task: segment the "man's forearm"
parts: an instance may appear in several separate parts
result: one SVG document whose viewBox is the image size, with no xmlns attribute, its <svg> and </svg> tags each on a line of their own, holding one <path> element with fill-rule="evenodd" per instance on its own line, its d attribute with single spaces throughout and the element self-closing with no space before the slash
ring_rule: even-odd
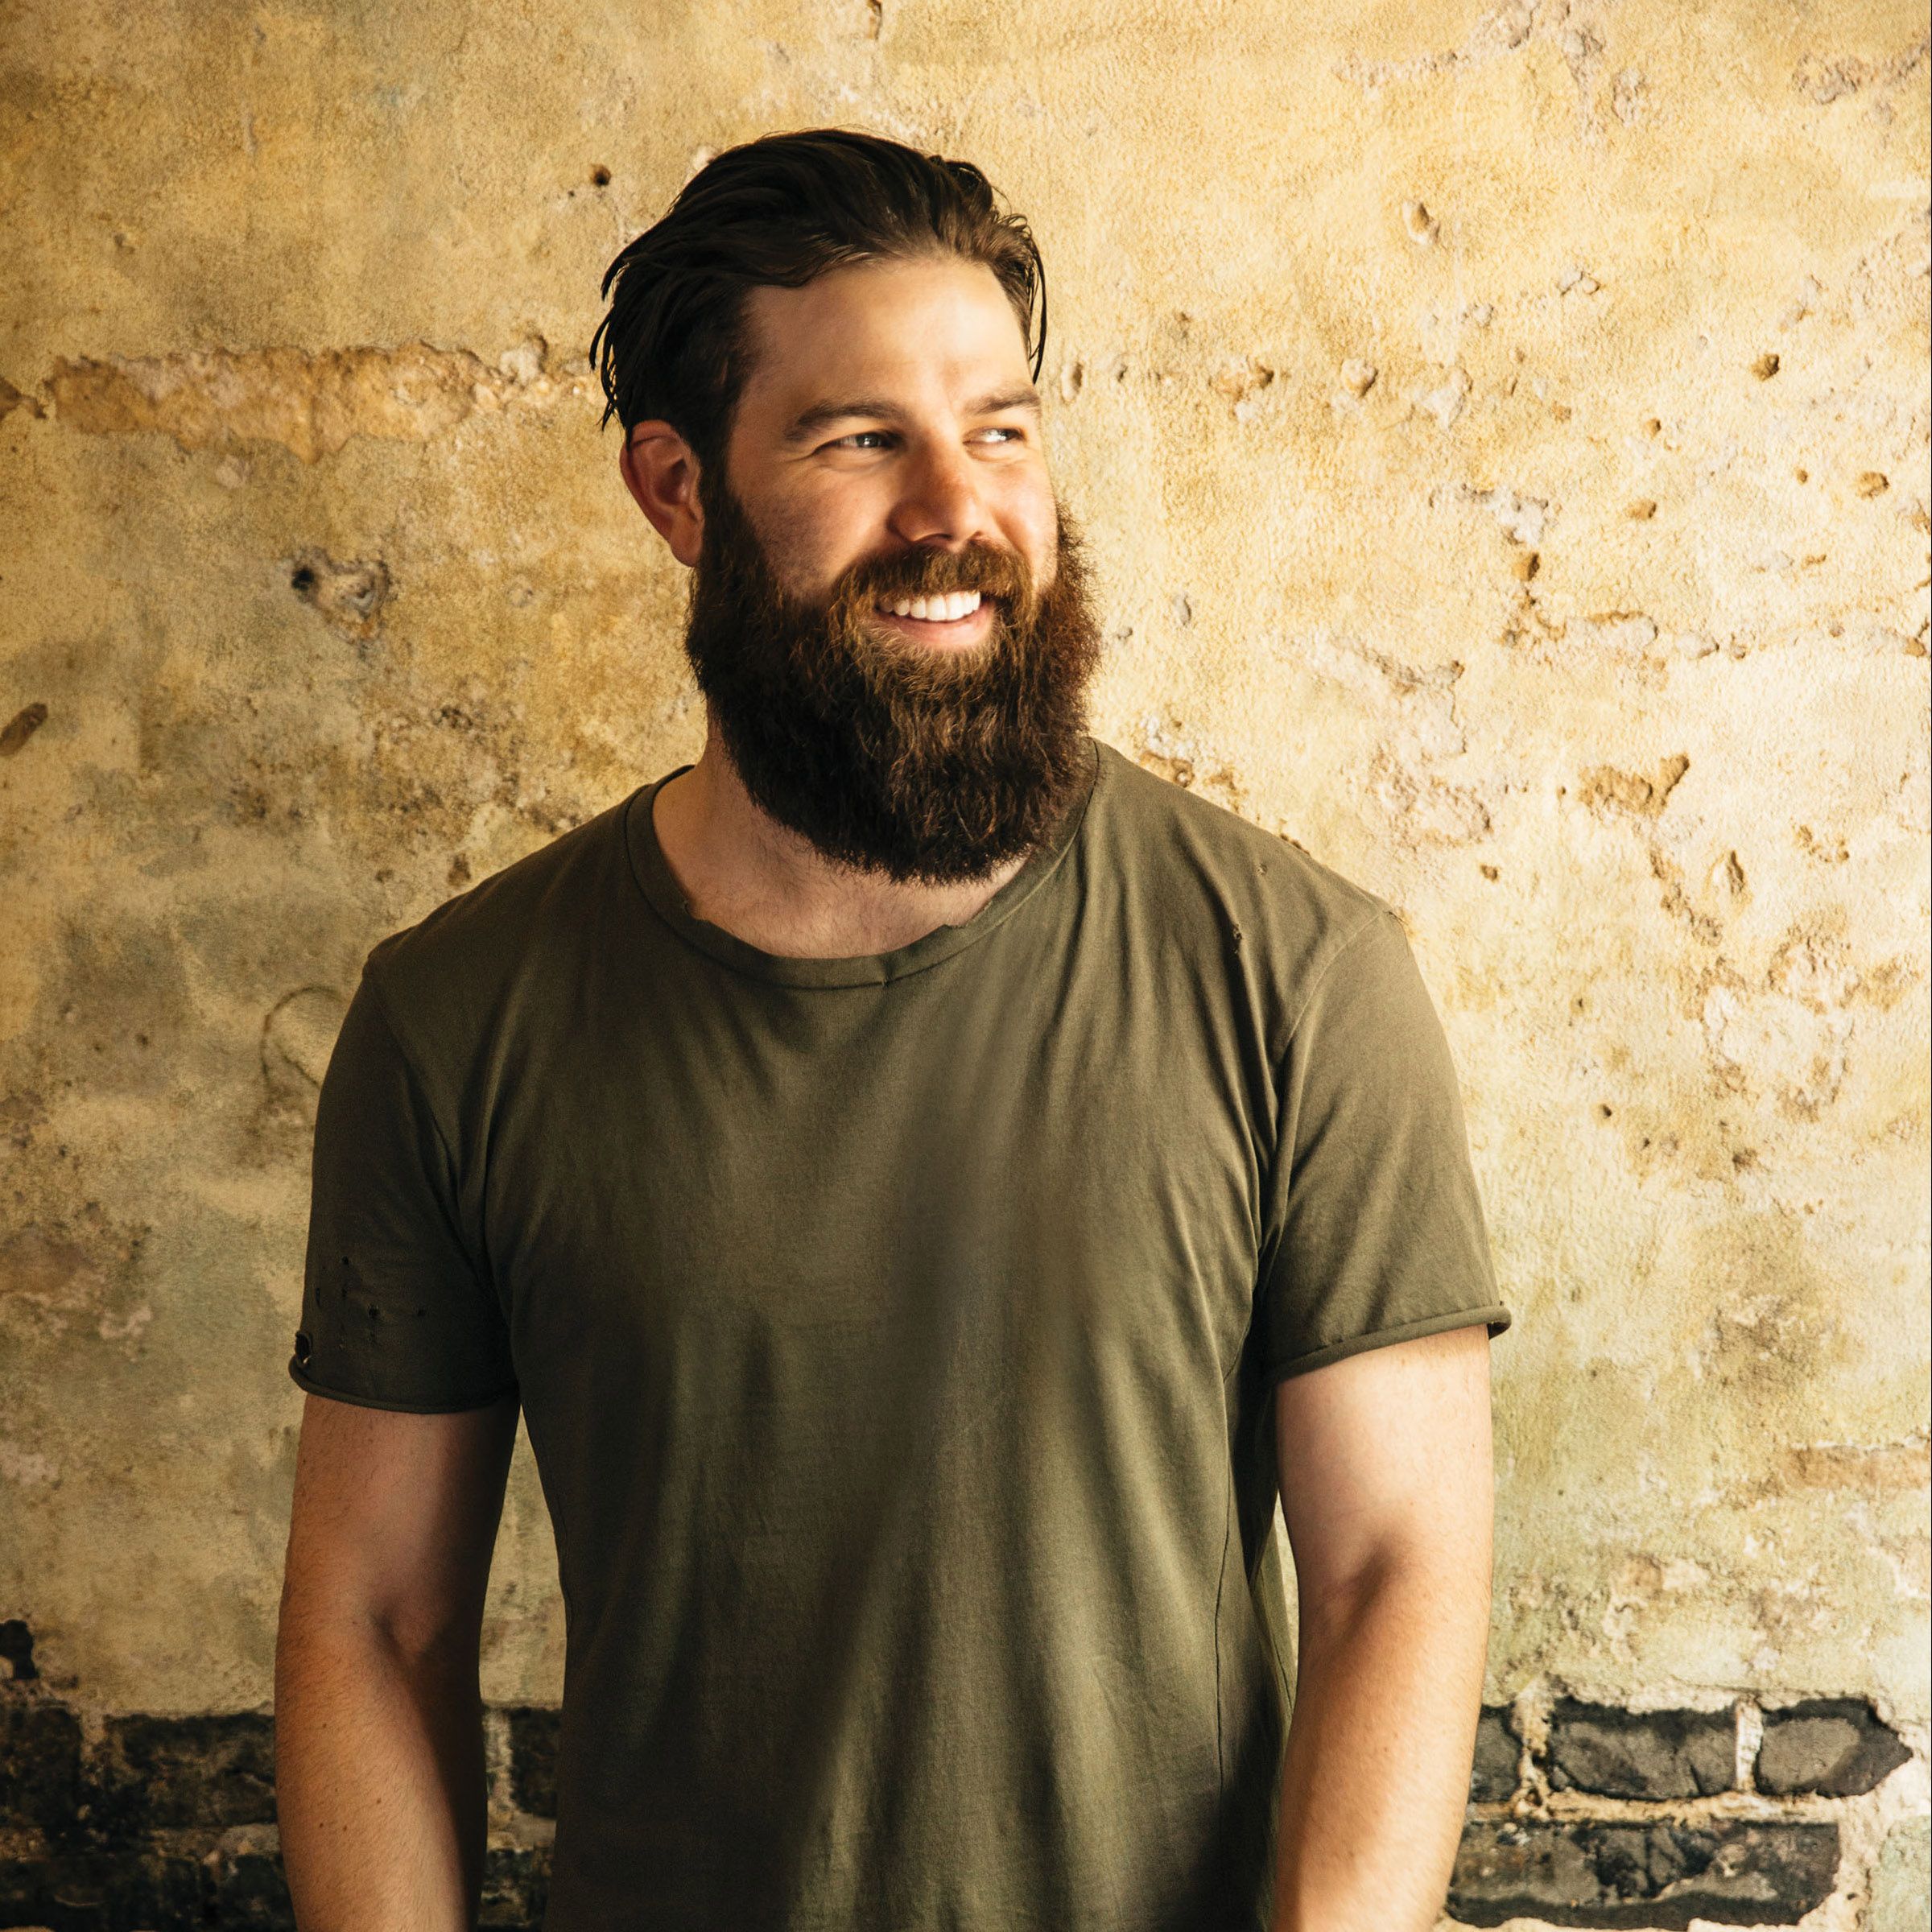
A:
<svg viewBox="0 0 1932 1932">
<path fill-rule="evenodd" d="M 1436 1924 L 1446 1893 L 1464 1812 L 1481 1691 L 1488 1622 L 1487 1589 L 1479 1602 L 1415 1563 L 1302 1612 L 1295 1703 L 1285 1756 L 1276 1871 L 1274 1932 L 1426 1932 Z"/>
<path fill-rule="evenodd" d="M 464 1932 L 473 1922 L 481 1885 L 485 1840 L 485 1784 L 475 1649 L 412 1657 L 372 1631 L 366 1636 L 294 1634 L 285 1624 L 276 1670 L 277 1806 L 283 1860 L 300 1932 Z"/>
</svg>

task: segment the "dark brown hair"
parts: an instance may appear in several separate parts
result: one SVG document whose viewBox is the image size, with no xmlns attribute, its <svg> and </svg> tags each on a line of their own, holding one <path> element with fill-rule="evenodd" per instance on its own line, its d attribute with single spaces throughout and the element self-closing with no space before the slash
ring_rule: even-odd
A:
<svg viewBox="0 0 1932 1932">
<path fill-rule="evenodd" d="M 743 316 L 746 290 L 758 285 L 800 287 L 828 270 L 857 262 L 954 254 L 989 268 L 1005 291 L 1030 344 L 1036 295 L 1039 329 L 1030 368 L 1037 382 L 1046 346 L 1046 289 L 1040 252 L 1024 219 L 999 209 L 992 187 L 979 168 L 852 130 L 820 128 L 769 135 L 721 151 L 687 183 L 663 218 L 625 247 L 607 268 L 601 290 L 610 304 L 592 341 L 589 354 L 608 399 L 601 423 L 616 415 L 626 432 L 639 420 L 669 420 L 696 452 L 701 470 L 720 475 L 733 414 L 749 369 Z"/>
</svg>

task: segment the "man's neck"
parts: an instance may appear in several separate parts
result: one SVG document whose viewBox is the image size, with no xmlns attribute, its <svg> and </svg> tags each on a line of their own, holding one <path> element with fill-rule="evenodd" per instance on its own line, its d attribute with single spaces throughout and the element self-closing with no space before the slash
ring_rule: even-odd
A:
<svg viewBox="0 0 1932 1932">
<path fill-rule="evenodd" d="M 903 881 L 837 865 L 760 808 L 746 791 L 713 725 L 697 764 L 658 788 L 652 819 L 660 848 L 693 914 L 768 952 L 799 958 L 847 957 L 893 951 L 944 925 L 960 925 L 970 919 L 1026 862 L 1024 855 L 1010 859 L 984 879 L 943 886 Z"/>
</svg>

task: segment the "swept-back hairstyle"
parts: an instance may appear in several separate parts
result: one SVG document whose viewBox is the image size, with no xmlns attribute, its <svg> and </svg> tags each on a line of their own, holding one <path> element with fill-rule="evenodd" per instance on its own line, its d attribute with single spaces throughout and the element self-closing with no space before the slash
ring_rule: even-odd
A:
<svg viewBox="0 0 1932 1932">
<path fill-rule="evenodd" d="M 663 218 L 625 246 L 608 266 L 601 287 L 610 305 L 591 341 L 590 358 L 608 399 L 601 423 L 616 415 L 625 431 L 650 418 L 670 421 L 696 452 L 703 474 L 720 477 L 731 421 L 749 369 L 744 297 L 753 286 L 802 287 L 827 271 L 852 263 L 954 254 L 991 270 L 1014 308 L 1025 342 L 1033 343 L 1035 299 L 1039 324 L 1030 369 L 1037 382 L 1046 346 L 1044 265 L 1026 221 L 998 208 L 993 188 L 979 168 L 852 130 L 820 128 L 769 135 L 722 151 L 687 183 Z"/>
</svg>

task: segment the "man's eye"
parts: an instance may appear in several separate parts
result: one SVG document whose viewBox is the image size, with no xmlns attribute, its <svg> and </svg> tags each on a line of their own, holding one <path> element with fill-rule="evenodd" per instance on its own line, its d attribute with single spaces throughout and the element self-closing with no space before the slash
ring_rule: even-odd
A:
<svg viewBox="0 0 1932 1932">
<path fill-rule="evenodd" d="M 836 440 L 832 447 L 858 448 L 873 447 L 865 440 L 875 439 L 881 442 L 889 441 L 893 432 L 880 431 L 859 431 Z M 1005 440 L 1024 440 L 1025 431 L 1016 426 L 988 426 L 987 431 L 975 434 L 987 434 Z"/>
</svg>

